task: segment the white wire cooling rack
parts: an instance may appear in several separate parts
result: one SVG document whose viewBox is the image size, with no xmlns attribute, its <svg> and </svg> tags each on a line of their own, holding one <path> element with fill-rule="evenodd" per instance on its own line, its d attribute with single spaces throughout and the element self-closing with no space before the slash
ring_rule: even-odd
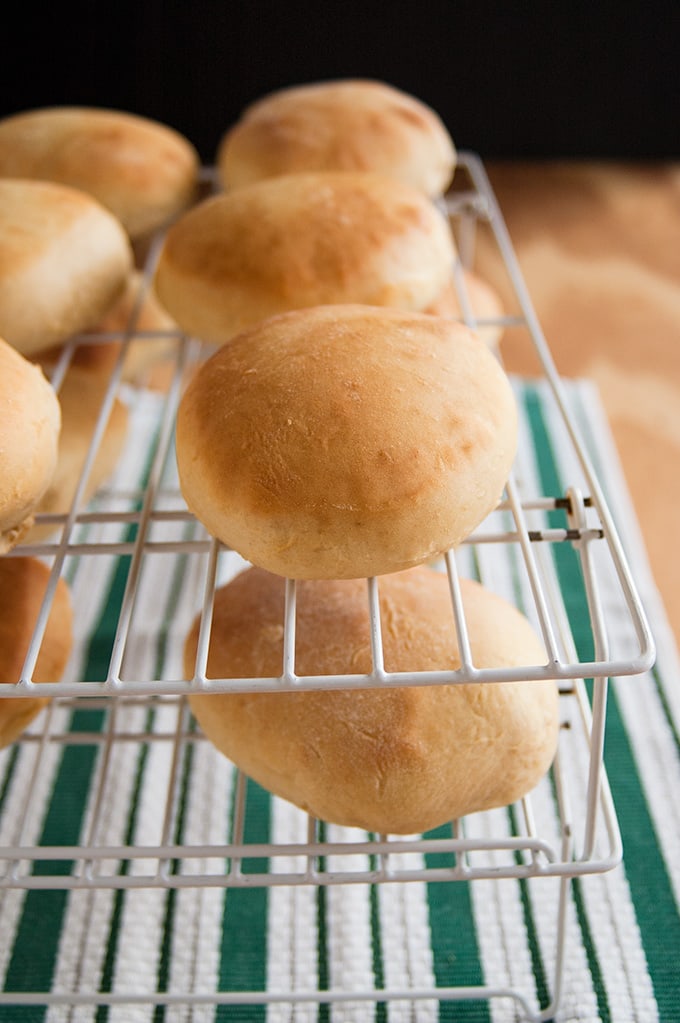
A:
<svg viewBox="0 0 680 1023">
<path fill-rule="evenodd" d="M 463 152 L 447 205 L 461 254 L 455 277 L 465 321 L 477 326 L 460 269 L 472 263 L 477 231 L 490 232 L 516 295 L 517 309 L 497 322 L 506 330 L 527 330 L 541 367 L 540 387 L 553 429 L 563 433 L 569 448 L 570 479 L 557 493 L 539 486 L 526 435 L 502 503 L 467 541 L 435 566 L 448 575 L 452 618 L 462 656 L 460 668 L 409 674 L 387 672 L 382 659 L 379 579 L 365 580 L 374 662 L 369 675 L 298 675 L 295 666 L 295 581 L 286 582 L 282 671 L 276 679 L 207 678 L 206 667 L 214 589 L 243 566 L 239 557 L 210 538 L 188 513 L 176 481 L 173 444 L 175 415 L 184 385 L 206 350 L 197 340 L 177 335 L 163 363 L 163 387 L 156 389 L 124 379 L 125 360 L 132 345 L 167 343 L 168 337 L 138 331 L 134 313 L 125 335 L 88 335 L 68 343 L 51 376 L 58 390 L 81 344 L 122 340 L 72 505 L 62 513 L 37 519 L 54 530 L 45 540 L 17 547 L 10 555 L 42 557 L 53 569 L 20 679 L 0 685 L 0 697 L 49 695 L 49 707 L 19 741 L 25 772 L 24 797 L 0 794 L 0 890 L 83 890 L 326 887 L 390 883 L 557 879 L 560 892 L 556 914 L 557 953 L 551 1005 L 539 1011 L 531 1008 L 520 991 L 484 987 L 392 993 L 393 998 L 515 998 L 525 1019 L 550 1019 L 559 995 L 565 936 L 564 907 L 570 878 L 607 871 L 621 859 L 621 838 L 603 764 L 608 678 L 643 673 L 654 661 L 654 642 L 611 514 L 575 422 L 525 286 L 500 212 L 480 160 Z M 557 758 L 543 784 L 516 807 L 452 823 L 445 833 L 399 838 L 355 832 L 330 836 L 324 823 L 309 818 L 295 839 L 258 841 L 249 838 L 249 783 L 237 773 L 222 837 L 188 835 L 184 820 L 187 772 L 207 743 L 189 715 L 185 695 L 197 691 L 292 690 L 548 679 L 560 682 L 562 724 Z M 543 665 L 479 668 L 471 653 L 458 578 L 469 574 L 515 599 L 542 635 L 548 657 Z M 83 639 L 92 625 L 89 606 L 100 580 L 117 578 L 118 596 L 107 590 L 112 620 L 96 660 L 81 658 L 60 682 L 36 683 L 32 677 L 59 576 L 73 582 L 77 626 Z M 77 749 L 93 750 L 93 773 L 78 835 L 55 841 L 35 830 L 47 797 L 41 779 L 55 758 Z M 144 465 L 128 478 L 119 472 L 86 504 L 82 497 L 115 401 L 128 406 L 134 432 L 131 449 Z M 114 834 L 109 824 L 121 787 L 121 766 L 152 760 L 158 765 L 154 825 L 141 841 L 130 827 Z M 158 1004 L 276 1003 L 282 997 L 272 992 L 151 995 L 128 993 L 129 1001 Z M 114 993 L 8 993 L 0 995 L 0 1002 L 115 1005 Z M 182 676 L 181 641 L 194 614 L 202 621 L 194 677 Z M 302 995 L 300 1002 L 343 1001 L 347 995 L 340 990 Z M 145 287 L 151 279 L 161 239 L 146 255 Z M 368 1002 L 389 999 L 390 992 L 363 990 Z M 565 557 L 570 561 L 568 585 L 559 564 Z"/>
</svg>

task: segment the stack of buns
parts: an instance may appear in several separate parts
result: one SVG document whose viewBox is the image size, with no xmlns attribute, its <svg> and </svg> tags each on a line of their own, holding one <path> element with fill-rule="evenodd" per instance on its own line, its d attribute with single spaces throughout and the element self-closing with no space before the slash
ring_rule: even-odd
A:
<svg viewBox="0 0 680 1023">
<path fill-rule="evenodd" d="M 223 190 L 231 191 L 277 176 L 324 171 L 344 172 L 373 171 L 414 188 L 435 201 L 441 201 L 452 182 L 457 163 L 457 150 L 447 129 L 436 112 L 424 102 L 387 83 L 368 79 L 340 79 L 302 84 L 278 90 L 256 100 L 245 109 L 238 120 L 223 132 L 215 155 L 218 179 Z M 452 275 L 428 311 L 464 320 L 466 312 L 484 323 L 476 329 L 489 346 L 496 347 L 502 336 L 502 302 L 496 289 L 478 273 L 466 267 L 463 273 L 468 309 L 463 309 Z"/>
<path fill-rule="evenodd" d="M 384 83 L 350 80 L 296 87 L 262 98 L 223 136 L 217 155 L 218 195 L 197 199 L 198 157 L 187 140 L 164 126 L 115 111 L 74 108 L 37 109 L 0 121 L 0 335 L 3 480 L 0 527 L 4 550 L 46 534 L 32 524 L 35 513 L 66 511 L 80 477 L 110 372 L 120 357 L 120 342 L 81 346 L 71 359 L 69 341 L 87 331 L 128 334 L 128 317 L 173 336 L 176 328 L 217 348 L 189 380 L 177 416 L 176 451 L 180 483 L 188 507 L 211 533 L 251 565 L 216 594 L 208 661 L 208 677 L 277 679 L 282 673 L 284 579 L 298 579 L 295 668 L 298 675 L 372 675 L 373 664 L 365 579 L 378 576 L 385 671 L 404 674 L 457 669 L 461 660 L 447 579 L 427 564 L 466 540 L 498 503 L 510 473 L 517 444 L 517 412 L 510 383 L 492 350 L 499 334 L 482 336 L 465 325 L 452 281 L 457 254 L 453 232 L 439 202 L 456 169 L 456 147 L 434 110 Z M 522 797 L 548 771 L 558 738 L 557 690 L 554 683 L 403 685 L 289 693 L 214 694 L 203 679 L 190 705 L 209 740 L 260 783 L 319 817 L 376 832 L 418 833 L 465 814 Z M 544 663 L 544 647 L 522 614 L 477 584 L 463 580 L 463 599 L 473 661 L 480 668 Z M 0 601 L 24 592 L 0 634 L 4 679 L 17 681 L 27 648 L 27 622 L 35 621 L 49 571 L 42 562 L 16 557 L 0 559 Z M 69 591 L 59 579 L 33 680 L 57 680 L 63 671 L 71 644 Z M 126 408 L 115 401 L 83 497 L 88 499 L 113 469 L 127 429 Z M 12 741 L 42 704 L 26 697 L 0 701 L 0 743 Z M 464 278 L 473 315 L 498 320 L 501 310 L 490 287 L 468 270 Z M 136 267 L 139 249 L 158 228 L 165 233 L 151 290 L 143 292 Z M 199 617 L 184 646 L 186 676 L 195 675 Z M 44 374 L 64 365 L 69 365 L 56 393 Z M 129 379 L 147 364 L 127 358 Z"/>
<path fill-rule="evenodd" d="M 18 352 L 41 367 L 49 378 L 56 374 L 61 423 L 57 463 L 35 511 L 53 518 L 24 534 L 26 542 L 36 543 L 57 528 L 46 523 L 68 511 L 78 487 L 85 504 L 114 471 L 130 426 L 127 406 L 119 392 L 112 398 L 105 424 L 99 424 L 112 373 L 125 349 L 120 378 L 129 384 L 149 380 L 150 369 L 176 349 L 178 329 L 137 266 L 137 246 L 195 200 L 200 162 L 194 148 L 182 135 L 162 124 L 123 112 L 92 108 L 54 107 L 25 111 L 0 120 L 0 334 Z M 96 428 L 100 439 L 86 479 L 81 487 L 81 478 Z"/>
<path fill-rule="evenodd" d="M 136 264 L 137 248 L 149 232 L 157 229 L 192 202 L 198 178 L 198 157 L 190 143 L 168 128 L 145 119 L 113 111 L 56 107 L 17 114 L 0 121 L 0 542 L 0 682 L 17 684 L 29 647 L 36 653 L 35 669 L 14 696 L 0 698 L 0 746 L 12 742 L 47 701 L 29 694 L 31 682 L 57 682 L 63 674 L 72 644 L 72 609 L 67 583 L 60 577 L 50 591 L 50 609 L 41 636 L 35 632 L 50 576 L 47 560 L 20 555 L 21 547 L 38 542 L 58 528 L 45 522 L 36 524 L 36 517 L 68 512 L 96 434 L 100 440 L 80 497 L 84 504 L 116 466 L 128 430 L 128 406 L 117 393 L 111 400 L 106 423 L 100 423 L 113 367 L 133 319 L 138 330 L 176 333 L 176 326 L 150 290 L 144 291 Z M 123 379 L 136 380 L 149 363 L 146 351 L 168 350 L 169 336 L 159 347 L 133 343 L 127 343 Z M 118 340 L 79 344 L 83 334 L 108 332 Z"/>
<path fill-rule="evenodd" d="M 186 639 L 184 672 L 198 681 L 190 707 L 213 745 L 264 786 L 318 817 L 375 832 L 419 833 L 460 815 L 505 804 L 527 793 L 549 769 L 558 739 L 558 700 L 555 682 L 408 686 L 415 672 L 454 670 L 461 664 L 448 579 L 426 564 L 466 540 L 498 503 L 511 470 L 517 443 L 517 412 L 510 382 L 488 344 L 451 314 L 451 283 L 456 244 L 432 197 L 450 180 L 456 150 L 436 145 L 438 172 L 418 182 L 362 159 L 372 149 L 329 141 L 335 125 L 327 104 L 346 91 L 362 117 L 361 90 L 379 104 L 394 101 L 393 91 L 351 83 L 286 92 L 257 104 L 222 142 L 219 162 L 223 191 L 179 217 L 166 236 L 156 275 L 157 292 L 181 327 L 218 347 L 189 381 L 177 412 L 176 453 L 180 484 L 188 506 L 208 531 L 250 564 L 215 596 L 206 678 L 197 675 L 196 654 L 200 615 Z M 464 611 L 474 663 L 480 668 L 545 664 L 544 647 L 523 614 L 477 584 L 463 580 Z M 294 671 L 298 676 L 353 675 L 358 686 L 294 692 L 269 691 L 283 674 L 284 578 L 297 579 Z M 365 686 L 374 670 L 365 577 L 378 577 L 385 671 L 404 674 L 404 686 Z M 211 679 L 269 679 L 264 692 L 214 694 L 209 690 Z M 378 125 L 390 125 L 370 110 L 375 152 L 386 152 Z M 416 125 L 416 110 L 406 101 L 393 116 Z"/>
</svg>

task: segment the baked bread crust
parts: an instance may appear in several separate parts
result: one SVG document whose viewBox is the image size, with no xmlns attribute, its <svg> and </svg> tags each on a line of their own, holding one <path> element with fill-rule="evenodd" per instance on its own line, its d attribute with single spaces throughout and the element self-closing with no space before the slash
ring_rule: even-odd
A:
<svg viewBox="0 0 680 1023">
<path fill-rule="evenodd" d="M 45 107 L 18 113 L 0 120 L 0 176 L 46 180 L 77 188 L 92 195 L 116 216 L 131 237 L 135 239 L 160 227 L 187 207 L 195 199 L 200 161 L 192 144 L 180 133 L 161 123 L 126 112 L 88 107 Z"/>
<path fill-rule="evenodd" d="M 499 501 L 515 455 L 517 439 L 517 409 L 508 378 L 493 355 L 468 328 L 449 319 L 372 307 L 347 305 L 318 307 L 269 318 L 225 344 L 195 374 L 182 398 L 177 416 L 176 453 L 180 483 L 188 507 L 210 532 L 254 564 L 293 578 L 346 578 L 379 575 L 408 568 L 437 556 L 465 539 Z"/>
<path fill-rule="evenodd" d="M 124 290 L 133 262 L 129 239 L 119 221 L 95 199 L 81 191 L 51 182 L 0 178 L 0 335 L 25 355 L 32 355 L 82 331 L 102 317 Z"/>
<path fill-rule="evenodd" d="M 232 189 L 277 175 L 312 171 L 373 171 L 394 177 L 432 197 L 442 195 L 452 179 L 456 163 L 455 146 L 445 126 L 434 110 L 422 101 L 385 83 L 363 79 L 346 79 L 293 86 L 264 96 L 246 108 L 238 121 L 225 132 L 218 147 L 216 165 L 224 188 Z"/>
<path fill-rule="evenodd" d="M 0 554 L 5 553 L 20 541 L 32 524 L 36 507 L 52 481 L 56 469 L 61 421 L 60 405 L 54 390 L 40 368 L 32 364 L 6 342 L 0 339 L 0 477 L 2 484 L 0 491 Z"/>
<path fill-rule="evenodd" d="M 449 223 L 432 202 L 413 189 L 375 174 L 326 172 L 279 177 L 207 199 L 187 212 L 168 231 L 156 270 L 155 285 L 159 300 L 186 333 L 220 344 L 257 321 L 281 312 L 323 304 L 358 303 L 421 310 L 441 292 L 451 274 L 456 252 Z"/>
<path fill-rule="evenodd" d="M 529 792 L 547 772 L 554 756 L 558 733 L 558 696 L 555 682 L 536 681 L 269 693 L 190 695 L 190 708 L 213 745 L 266 788 L 320 818 L 381 833 L 421 833 L 465 814 L 508 804 Z M 248 569 L 216 593 L 208 666 L 209 678 L 278 678 L 282 673 L 284 580 L 257 569 Z M 388 671 L 407 672 L 456 669 L 460 664 L 447 576 L 423 567 L 379 580 L 385 666 Z M 372 670 L 366 583 L 355 581 L 310 581 L 297 585 L 296 669 L 297 675 L 364 674 Z M 544 664 L 545 650 L 526 618 L 515 608 L 475 582 L 460 581 L 474 664 L 482 668 Z M 193 677 L 199 618 L 185 641 L 186 677 Z"/>
</svg>

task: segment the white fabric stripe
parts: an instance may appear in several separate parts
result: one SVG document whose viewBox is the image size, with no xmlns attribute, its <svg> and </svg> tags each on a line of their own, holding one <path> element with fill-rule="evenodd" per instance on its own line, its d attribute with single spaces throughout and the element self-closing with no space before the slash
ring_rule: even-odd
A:
<svg viewBox="0 0 680 1023">
<path fill-rule="evenodd" d="M 317 892 L 314 886 L 276 886 L 269 891 L 268 910 L 267 980 L 268 991 L 291 992 L 317 991 L 318 987 L 318 953 Z M 271 802 L 271 839 L 274 844 L 303 843 L 307 840 L 308 817 L 302 811 L 280 799 L 274 797 Z M 270 864 L 271 874 L 304 871 L 306 864 L 305 857 L 275 857 Z M 273 1003 L 267 1007 L 267 1023 L 286 1023 L 292 1018 L 290 1005 Z M 302 1003 L 295 1008 L 295 1023 L 313 1023 L 318 1017 L 318 1005 Z"/>
<path fill-rule="evenodd" d="M 347 992 L 373 989 L 374 985 L 370 895 L 370 887 L 364 883 L 327 887 L 327 955 L 330 987 Z M 375 1018 L 375 1005 L 363 1002 L 347 1002 L 332 1005 L 330 1015 L 332 1023 L 366 1023 Z M 327 867 L 329 871 L 367 871 L 370 865 L 368 857 L 353 855 L 328 856 Z M 327 826 L 327 838 L 329 842 L 343 841 L 349 838 L 364 840 L 367 835 L 359 830 L 332 825 Z"/>
<path fill-rule="evenodd" d="M 218 984 L 223 913 L 223 893 L 210 888 L 187 889 L 177 890 L 172 942 L 171 967 L 168 989 L 171 993 L 208 993 L 216 990 Z M 197 846 L 223 843 L 227 834 L 234 775 L 232 765 L 205 741 L 194 743 L 194 748 L 189 788 L 187 797 L 184 841 Z M 182 864 L 182 874 L 205 874 L 218 875 L 225 870 L 225 862 L 215 857 L 187 857 Z M 166 1010 L 168 1023 L 189 1019 L 202 1023 L 213 1019 L 215 1010 L 210 1006 L 194 1006 L 189 1016 L 187 1006 L 171 1006 Z"/>
<path fill-rule="evenodd" d="M 428 911 L 427 885 L 421 881 L 406 884 L 392 883 L 381 884 L 377 889 L 384 984 L 388 990 L 402 988 L 425 989 L 435 986 L 435 980 Z M 388 1003 L 387 1016 L 390 1023 L 430 1023 L 439 1017 L 437 1002 L 432 1000 L 412 1002 L 395 1000 Z M 389 855 L 389 866 L 395 870 L 421 870 L 424 866 L 424 856 L 419 853 Z"/>
</svg>

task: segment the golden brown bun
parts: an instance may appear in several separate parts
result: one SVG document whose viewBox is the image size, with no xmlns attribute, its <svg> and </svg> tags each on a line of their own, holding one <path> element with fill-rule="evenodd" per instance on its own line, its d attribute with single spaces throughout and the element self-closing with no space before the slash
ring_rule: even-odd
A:
<svg viewBox="0 0 680 1023">
<path fill-rule="evenodd" d="M 39 559 L 11 557 L 0 559 L 0 682 L 13 684 L 19 681 L 49 580 L 50 570 Z M 71 597 L 66 583 L 61 577 L 57 584 L 32 678 L 35 683 L 57 682 L 61 679 L 71 651 L 73 636 Z M 16 739 L 47 702 L 47 698 L 31 697 L 2 697 L 0 701 L 0 748 L 5 747 Z"/>
<path fill-rule="evenodd" d="M 455 249 L 449 224 L 432 202 L 410 187 L 374 174 L 320 173 L 288 176 L 257 183 L 233 193 L 210 198 L 189 211 L 169 229 L 156 271 L 157 297 L 187 333 L 218 344 L 266 316 L 309 306 L 353 302 L 420 310 L 440 293 L 452 271 Z"/>
<path fill-rule="evenodd" d="M 464 285 L 471 312 L 476 320 L 500 320 L 504 313 L 502 302 L 500 296 L 493 286 L 478 274 L 468 269 L 462 269 Z M 463 319 L 465 314 L 452 275 L 441 292 L 425 311 L 433 315 L 453 317 L 457 319 Z M 503 334 L 503 326 L 499 323 L 481 323 L 474 327 L 475 333 L 492 349 L 497 349 Z"/>
<path fill-rule="evenodd" d="M 125 336 L 131 332 L 122 370 L 122 379 L 133 384 L 147 380 L 150 369 L 175 353 L 178 346 L 178 328 L 158 299 L 152 286 L 145 282 L 140 271 L 135 270 L 129 277 L 124 292 L 98 323 L 84 331 L 88 335 L 118 335 L 107 340 L 81 341 L 74 349 L 69 365 L 99 373 L 111 373 L 116 365 Z M 56 366 L 64 350 L 64 345 L 59 345 L 39 353 L 38 360 L 44 369 Z"/>
<path fill-rule="evenodd" d="M 95 197 L 119 219 L 131 237 L 135 238 L 156 229 L 189 205 L 195 196 L 200 161 L 192 144 L 179 133 L 163 124 L 127 112 L 83 107 L 52 107 L 17 113 L 0 121 L 0 176 L 48 180 L 78 188 Z"/>
<path fill-rule="evenodd" d="M 61 408 L 62 424 L 56 468 L 50 484 L 36 507 L 36 514 L 66 514 L 70 509 L 94 435 L 108 383 L 106 375 L 94 373 L 81 368 L 71 367 L 63 380 L 58 395 Z M 120 456 L 127 436 L 129 417 L 127 406 L 119 399 L 115 398 L 85 485 L 79 506 L 81 510 L 113 472 Z M 61 524 L 37 523 L 24 534 L 23 543 L 35 543 L 41 541 L 61 528 Z"/>
<path fill-rule="evenodd" d="M 4 341 L 0 341 L 0 555 L 18 543 L 32 523 L 36 507 L 50 484 L 56 469 L 61 417 L 59 401 L 51 385 L 39 367 L 33 365 Z"/>
<path fill-rule="evenodd" d="M 493 355 L 468 328 L 450 319 L 374 307 L 345 305 L 317 307 L 269 318 L 225 344 L 197 371 L 181 400 L 177 421 L 176 452 L 181 488 L 189 508 L 210 532 L 254 564 L 280 574 L 298 578 L 346 578 L 384 574 L 420 564 L 461 542 L 495 506 L 501 496 L 517 448 L 517 409 L 508 379 Z"/>
<path fill-rule="evenodd" d="M 101 317 L 121 294 L 132 268 L 132 253 L 127 235 L 115 217 L 89 195 L 75 189 L 47 182 L 0 179 L 0 334 L 24 355 L 33 355 L 83 330 Z"/>
<path fill-rule="evenodd" d="M 558 696 L 554 682 L 513 682 L 283 693 L 215 694 L 189 697 L 192 712 L 213 744 L 256 781 L 319 818 L 380 833 L 418 833 L 472 812 L 505 805 L 528 793 L 549 769 L 557 746 Z M 283 579 L 250 568 L 216 594 L 207 677 L 278 678 L 282 673 Z M 403 672 L 456 669 L 460 664 L 447 577 L 429 569 L 419 568 L 380 579 L 381 615 L 386 671 Z M 297 586 L 296 669 L 297 675 L 360 674 L 371 671 L 371 651 L 365 582 L 355 581 L 310 581 Z M 478 584 L 463 579 L 461 587 L 474 663 L 483 668 L 545 664 L 545 652 L 527 620 L 513 607 Z M 198 619 L 185 644 L 185 672 L 192 678 L 198 631 Z"/>
<path fill-rule="evenodd" d="M 267 95 L 248 107 L 237 122 L 222 136 L 217 155 L 218 172 L 224 188 L 233 189 L 267 177 L 310 171 L 374 171 L 394 177 L 432 197 L 442 195 L 453 177 L 456 161 L 455 145 L 439 116 L 423 102 L 387 84 L 375 81 L 350 79 L 295 86 Z"/>
</svg>

